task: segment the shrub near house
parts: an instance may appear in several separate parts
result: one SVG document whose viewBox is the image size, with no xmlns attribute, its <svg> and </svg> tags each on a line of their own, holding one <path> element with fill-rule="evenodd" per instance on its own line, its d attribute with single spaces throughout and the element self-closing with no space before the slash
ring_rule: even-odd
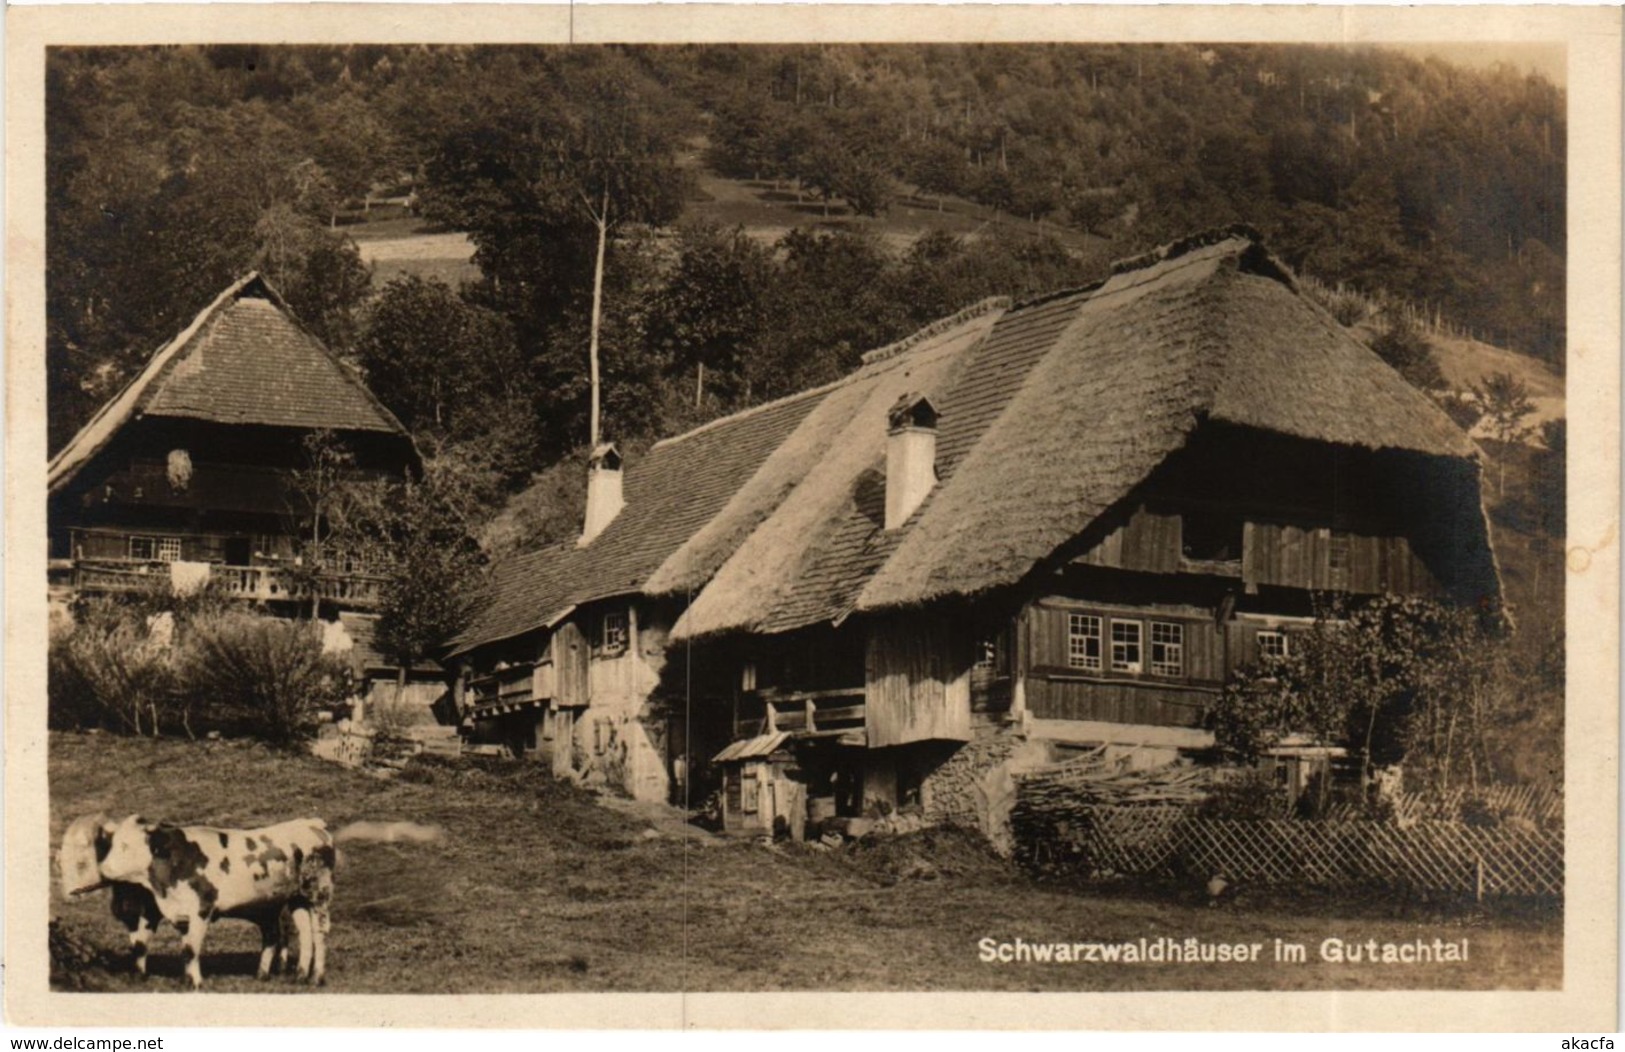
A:
<svg viewBox="0 0 1625 1052">
<path fill-rule="evenodd" d="M 48 695 L 50 724 L 57 728 L 98 728 L 142 735 L 198 735 L 209 731 L 252 736 L 276 745 L 292 745 L 314 734 L 320 710 L 341 704 L 351 693 L 349 664 L 325 652 L 310 624 L 234 611 L 209 610 L 189 616 L 162 613 L 149 618 L 140 607 L 102 602 L 91 607 L 77 624 L 54 635 L 50 643 Z"/>
</svg>

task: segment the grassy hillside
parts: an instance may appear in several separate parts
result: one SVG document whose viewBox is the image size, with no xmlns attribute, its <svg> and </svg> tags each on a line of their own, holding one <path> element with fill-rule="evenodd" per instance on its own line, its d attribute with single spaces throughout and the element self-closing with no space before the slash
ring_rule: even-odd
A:
<svg viewBox="0 0 1625 1052">
<path fill-rule="evenodd" d="M 439 844 L 351 843 L 342 850 L 330 945 L 329 991 L 350 993 L 740 990 L 1028 990 L 1558 987 L 1561 981 L 1561 918 L 1519 919 L 1438 915 L 1400 904 L 1208 907 L 1197 889 L 1169 900 L 1097 896 L 1028 882 L 963 834 L 936 832 L 836 852 L 764 847 L 687 830 L 668 810 L 595 799 L 524 765 L 421 764 L 394 781 L 241 744 L 135 740 L 108 736 L 54 735 L 50 743 L 52 842 L 75 816 L 99 809 L 186 822 L 246 826 L 299 815 L 321 815 L 333 829 L 358 819 L 428 822 L 445 831 Z M 1315 947 L 1326 937 L 1395 940 L 1470 938 L 1470 964 L 1382 970 L 1332 965 L 991 965 L 978 962 L 978 939 L 1125 940 L 1162 935 L 1266 943 L 1277 937 Z M 257 932 L 239 921 L 212 928 L 203 964 L 213 990 L 234 992 L 298 990 L 288 981 L 254 982 Z M 125 941 L 102 893 L 50 906 L 69 936 L 120 953 Z M 181 990 L 178 938 L 167 926 L 153 944 L 151 990 Z M 137 989 L 135 979 L 96 970 L 87 978 L 104 989 Z"/>
</svg>

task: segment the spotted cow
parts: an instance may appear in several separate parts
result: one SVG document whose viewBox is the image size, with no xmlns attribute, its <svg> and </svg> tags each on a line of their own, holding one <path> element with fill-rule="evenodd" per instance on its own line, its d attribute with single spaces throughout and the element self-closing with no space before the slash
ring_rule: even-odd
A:
<svg viewBox="0 0 1625 1052">
<path fill-rule="evenodd" d="M 68 828 L 59 857 L 65 893 L 75 895 L 112 885 L 114 914 L 129 928 L 138 970 L 145 974 L 146 941 L 161 919 L 170 921 L 182 934 L 186 973 L 195 988 L 202 986 L 200 958 L 208 926 L 218 918 L 242 918 L 257 923 L 263 936 L 258 974 L 263 979 L 287 954 L 286 926 L 290 920 L 300 938 L 298 976 L 318 984 L 324 981 L 326 949 L 336 856 L 333 839 L 320 819 L 297 820 L 259 829 L 238 830 L 153 823 L 135 815 L 117 822 L 98 815 L 79 819 Z"/>
</svg>

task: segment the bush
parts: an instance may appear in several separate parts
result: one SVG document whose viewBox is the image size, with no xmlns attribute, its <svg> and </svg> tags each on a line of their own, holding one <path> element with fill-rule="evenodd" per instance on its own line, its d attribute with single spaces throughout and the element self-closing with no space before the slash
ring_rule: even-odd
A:
<svg viewBox="0 0 1625 1052">
<path fill-rule="evenodd" d="M 1254 769 L 1248 769 L 1216 782 L 1212 790 L 1200 805 L 1198 813 L 1203 818 L 1256 820 L 1287 817 L 1289 813 L 1288 797 L 1284 787 L 1279 785 L 1265 772 Z"/>
<path fill-rule="evenodd" d="M 48 721 L 52 727 L 63 729 L 103 728 L 140 735 L 161 733 L 166 725 L 187 724 L 189 716 L 179 684 L 172 651 L 155 637 L 138 611 L 109 604 L 98 604 L 85 607 L 77 624 L 51 636 L 48 655 Z"/>
<path fill-rule="evenodd" d="M 206 707 L 211 721 L 233 724 L 270 743 L 287 746 L 314 735 L 318 710 L 340 704 L 351 693 L 350 671 L 345 661 L 322 652 L 320 641 L 309 625 L 238 613 L 231 613 L 192 624 L 186 649 L 185 676 L 187 690 Z"/>
</svg>

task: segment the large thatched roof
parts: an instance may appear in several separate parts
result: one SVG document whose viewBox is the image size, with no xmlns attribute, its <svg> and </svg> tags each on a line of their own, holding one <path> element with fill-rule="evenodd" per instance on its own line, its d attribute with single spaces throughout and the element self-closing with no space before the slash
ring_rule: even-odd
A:
<svg viewBox="0 0 1625 1052">
<path fill-rule="evenodd" d="M 227 288 L 179 334 L 153 354 L 139 374 L 95 415 L 50 463 L 47 476 L 52 493 L 63 487 L 131 420 L 140 417 L 176 417 L 226 424 L 407 434 L 398 420 L 372 395 L 355 372 L 337 359 L 317 338 L 300 325 L 278 293 L 259 275 L 251 273 Z"/>
<path fill-rule="evenodd" d="M 1080 304 L 1076 315 L 952 477 L 938 489 L 896 552 L 864 587 L 855 606 L 872 610 L 995 588 L 1015 582 L 1129 492 L 1205 419 L 1351 446 L 1401 449 L 1441 456 L 1473 458 L 1475 446 L 1438 408 L 1296 289 L 1289 275 L 1250 239 L 1230 237 L 1159 256 L 1115 275 Z"/>
<path fill-rule="evenodd" d="M 1300 292 L 1290 274 L 1248 234 L 1217 231 L 1121 265 L 1102 284 L 1017 305 L 989 301 L 866 358 L 864 366 L 838 383 L 723 420 L 657 446 L 628 472 L 626 509 L 592 545 L 515 559 L 481 617 L 455 644 L 462 650 L 540 626 L 570 604 L 627 593 L 682 596 L 690 601 L 673 634 L 689 638 L 731 631 L 778 632 L 869 611 L 982 592 L 1018 582 L 1140 484 L 1206 420 L 1325 442 L 1471 460 L 1476 448 L 1448 418 Z M 901 393 L 925 393 L 940 410 L 937 487 L 902 529 L 883 529 L 886 411 Z"/>
</svg>

